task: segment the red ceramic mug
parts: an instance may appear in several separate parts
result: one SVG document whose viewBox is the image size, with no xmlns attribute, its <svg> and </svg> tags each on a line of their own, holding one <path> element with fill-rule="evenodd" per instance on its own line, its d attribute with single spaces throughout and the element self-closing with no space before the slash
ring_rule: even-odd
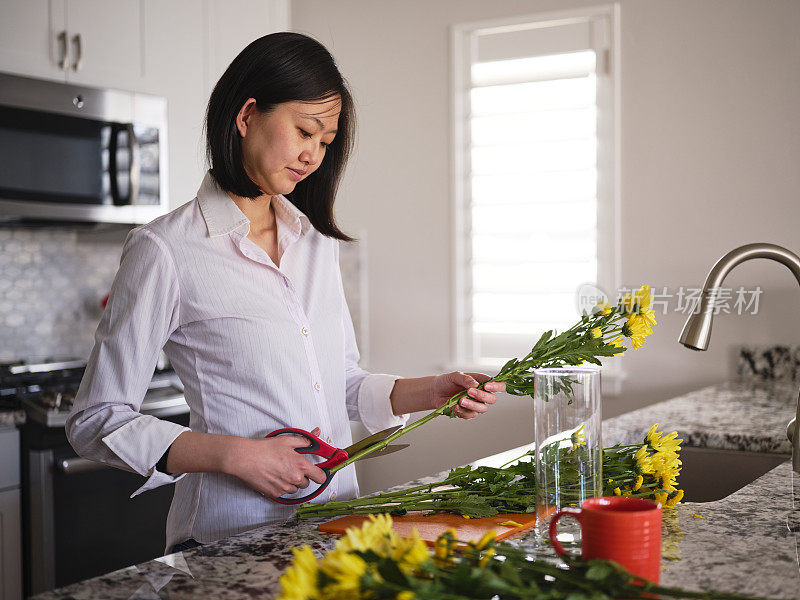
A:
<svg viewBox="0 0 800 600">
<path fill-rule="evenodd" d="M 583 502 L 580 508 L 565 508 L 555 513 L 550 521 L 549 535 L 553 548 L 560 557 L 567 553 L 557 538 L 558 520 L 565 515 L 573 516 L 579 521 L 581 529 L 581 556 L 587 560 L 597 558 L 613 560 L 635 575 L 658 584 L 660 573 L 662 518 L 662 509 L 659 503 L 639 498 L 613 496 L 589 499 Z"/>
</svg>

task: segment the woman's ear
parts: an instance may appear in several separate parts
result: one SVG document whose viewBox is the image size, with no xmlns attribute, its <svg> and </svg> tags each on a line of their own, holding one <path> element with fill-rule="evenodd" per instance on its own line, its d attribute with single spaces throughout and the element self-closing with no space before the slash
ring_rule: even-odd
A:
<svg viewBox="0 0 800 600">
<path fill-rule="evenodd" d="M 248 126 L 250 124 L 252 116 L 257 108 L 255 98 L 248 98 L 237 115 L 236 120 L 236 127 L 241 137 L 245 137 L 247 132 Z"/>
</svg>

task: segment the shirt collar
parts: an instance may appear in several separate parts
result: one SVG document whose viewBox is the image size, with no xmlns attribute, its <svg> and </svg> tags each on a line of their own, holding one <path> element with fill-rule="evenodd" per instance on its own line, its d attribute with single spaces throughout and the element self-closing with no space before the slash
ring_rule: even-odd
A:
<svg viewBox="0 0 800 600">
<path fill-rule="evenodd" d="M 249 220 L 230 197 L 217 183 L 209 171 L 205 175 L 197 194 L 199 206 L 207 226 L 209 236 L 214 237 L 227 234 L 244 227 L 249 231 Z M 307 216 L 282 195 L 273 196 L 272 204 L 276 217 L 285 223 L 296 236 L 304 235 L 312 225 Z"/>
</svg>

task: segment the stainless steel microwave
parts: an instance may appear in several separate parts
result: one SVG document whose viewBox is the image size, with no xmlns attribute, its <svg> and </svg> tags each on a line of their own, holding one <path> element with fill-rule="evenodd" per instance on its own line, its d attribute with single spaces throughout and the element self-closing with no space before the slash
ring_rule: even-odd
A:
<svg viewBox="0 0 800 600">
<path fill-rule="evenodd" d="M 84 87 L 0 73 L 0 223 L 31 222 L 119 223 L 138 224 L 145 223 L 168 211 L 167 176 L 167 106 L 164 98 L 139 93 Z"/>
</svg>

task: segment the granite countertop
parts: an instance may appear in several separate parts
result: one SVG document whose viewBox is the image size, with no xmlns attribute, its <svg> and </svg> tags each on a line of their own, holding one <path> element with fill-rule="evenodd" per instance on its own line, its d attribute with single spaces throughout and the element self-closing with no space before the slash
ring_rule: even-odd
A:
<svg viewBox="0 0 800 600">
<path fill-rule="evenodd" d="M 776 598 L 797 598 L 800 594 L 800 569 L 797 562 L 800 549 L 800 479 L 785 462 L 747 486 L 724 499 L 706 503 L 686 503 L 665 514 L 662 583 L 697 590 L 713 589 Z M 203 595 L 230 600 L 273 597 L 277 592 L 277 580 L 292 558 L 288 548 L 306 543 L 319 552 L 332 548 L 335 538 L 315 530 L 324 519 L 273 524 L 183 552 L 179 552 L 34 597 L 38 600 L 68 599 L 193 598 Z M 660 422 L 663 430 L 676 429 L 694 445 L 761 452 L 789 453 L 784 430 L 794 408 L 796 389 L 792 385 L 774 384 L 727 384 L 714 386 L 603 422 L 605 443 L 638 442 L 653 422 Z M 508 541 L 532 548 L 536 534 L 530 531 Z M 496 462 L 490 458 L 479 462 Z"/>
</svg>

